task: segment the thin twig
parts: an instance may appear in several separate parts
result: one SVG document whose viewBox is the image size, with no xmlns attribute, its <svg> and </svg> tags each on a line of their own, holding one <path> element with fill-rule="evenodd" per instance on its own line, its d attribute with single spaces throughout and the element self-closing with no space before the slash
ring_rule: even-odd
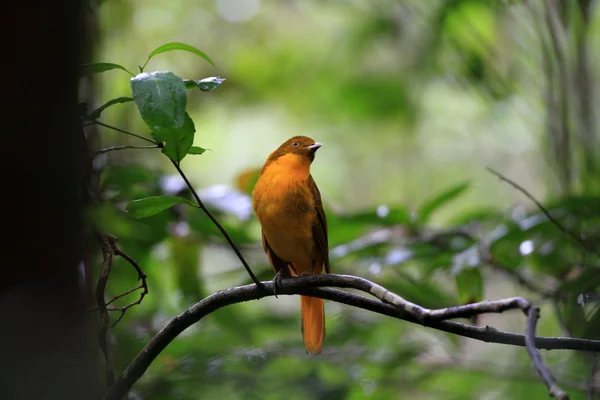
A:
<svg viewBox="0 0 600 400">
<path fill-rule="evenodd" d="M 135 137 L 155 145 L 159 145 L 156 143 L 152 140 L 134 133 L 115 127 L 111 125 L 106 124 L 97 120 L 94 120 L 93 123 L 116 131 L 122 133 Z"/>
<path fill-rule="evenodd" d="M 422 320 L 413 314 L 383 301 L 379 298 L 400 298 L 380 286 L 362 278 L 344 275 L 322 274 L 281 280 L 277 289 L 278 295 L 308 295 L 333 301 L 429 327 L 442 331 L 491 343 L 498 343 L 525 347 L 525 335 L 499 331 L 489 326 L 477 327 L 456 322 L 435 320 L 440 317 L 440 309 L 428 314 L 434 318 Z M 262 287 L 252 284 L 219 291 L 197 303 L 181 314 L 172 319 L 170 323 L 157 333 L 129 365 L 104 397 L 104 400 L 114 400 L 122 398 L 142 375 L 161 351 L 183 331 L 209 314 L 225 306 L 275 295 L 273 281 L 262 282 Z M 538 337 L 530 336 L 528 339 L 531 346 L 543 349 L 568 349 L 600 352 L 600 341 L 558 337 Z M 502 303 L 515 307 L 525 306 L 523 299 L 515 298 L 492 302 L 487 302 L 486 306 L 474 304 L 446 309 L 446 316 L 451 317 L 465 316 L 464 307 L 470 308 L 473 315 L 485 312 L 500 312 L 509 308 L 497 306 Z M 320 286 L 331 286 L 358 289 L 376 295 L 379 299 L 375 300 L 347 292 Z M 420 307 L 412 304 L 403 308 L 410 310 L 413 306 Z"/>
<path fill-rule="evenodd" d="M 111 303 L 118 298 L 137 290 L 141 289 L 140 295 L 138 299 L 122 307 L 112 307 L 108 308 L 108 311 L 121 311 L 120 315 L 110 327 L 111 328 L 118 324 L 122 319 L 128 309 L 140 304 L 145 296 L 149 292 L 147 282 L 147 277 L 143 270 L 139 266 L 135 260 L 134 260 L 124 252 L 117 246 L 115 238 L 110 237 L 109 241 L 113 254 L 124 258 L 128 263 L 134 267 L 138 275 L 138 281 L 141 281 L 140 285 L 123 294 L 112 299 Z"/>
<path fill-rule="evenodd" d="M 121 298 L 126 296 L 136 291 L 144 288 L 143 285 L 140 285 L 135 287 L 132 289 L 127 290 L 129 291 L 124 292 L 119 295 L 114 297 L 105 304 L 108 306 L 110 305 Z M 110 309 L 107 311 L 111 311 Z"/>
<path fill-rule="evenodd" d="M 140 284 L 140 285 L 133 288 L 112 298 L 112 299 L 107 302 L 106 301 L 106 306 L 108 306 L 117 300 L 130 294 L 138 290 L 143 289 L 143 285 Z M 97 306 L 94 308 L 89 310 L 85 313 L 86 315 L 99 310 Z M 118 311 L 118 309 L 107 307 L 108 312 L 109 311 Z"/>
<path fill-rule="evenodd" d="M 593 253 L 600 257 L 600 251 L 589 246 L 581 237 L 570 230 L 563 225 L 556 219 L 555 219 L 547 209 L 524 188 L 515 182 L 489 167 L 486 167 L 487 170 L 496 176 L 501 180 L 507 183 L 522 193 L 533 202 L 548 219 L 550 221 L 561 231 L 581 246 L 586 252 Z"/>
<path fill-rule="evenodd" d="M 97 237 L 100 242 L 103 256 L 103 262 L 101 271 L 97 282 L 96 291 L 96 300 L 98 308 L 100 312 L 100 325 L 98 333 L 98 339 L 99 345 L 103 353 L 105 360 L 105 377 L 107 387 L 111 387 L 114 382 L 114 368 L 111 355 L 108 349 L 107 336 L 109 325 L 109 315 L 105 301 L 104 296 L 112 265 L 113 253 L 108 237 L 97 234 Z"/>
<path fill-rule="evenodd" d="M 130 294 L 136 291 L 144 288 L 142 284 L 139 285 L 121 294 L 116 296 L 112 299 L 106 303 L 107 306 L 111 304 L 117 300 Z M 110 308 L 109 311 L 112 311 Z"/>
<path fill-rule="evenodd" d="M 543 361 L 540 353 L 535 344 L 535 337 L 537 323 L 539 316 L 539 307 L 530 307 L 528 313 L 527 324 L 525 334 L 525 345 L 532 361 L 540 376 L 548 388 L 551 396 L 560 400 L 568 400 L 569 398 L 568 394 L 561 389 L 556 382 L 552 374 Z"/>
<path fill-rule="evenodd" d="M 111 257 L 114 255 L 122 257 L 134 267 L 138 275 L 138 281 L 141 281 L 139 285 L 121 294 L 116 296 L 109 301 L 104 303 L 104 307 L 107 312 L 113 312 L 118 311 L 121 313 L 117 320 L 108 326 L 108 328 L 112 328 L 120 322 L 128 309 L 140 304 L 149 291 L 147 283 L 147 276 L 139 266 L 135 260 L 134 260 L 119 248 L 114 237 L 107 236 L 109 249 L 111 252 Z M 139 290 L 141 291 L 138 299 L 122 307 L 106 307 L 117 300 Z M 97 307 L 89 311 L 85 314 L 97 311 L 101 308 Z"/>
<path fill-rule="evenodd" d="M 199 207 L 209 218 L 218 229 L 228 242 L 231 247 L 241 262 L 255 284 L 260 287 L 261 283 L 256 277 L 252 271 L 250 267 L 241 253 L 227 232 L 212 214 L 206 207 L 201 200 L 199 196 L 178 163 L 172 160 L 172 164 L 173 164 L 181 176 L 184 180 L 190 191 L 197 202 Z"/>
<path fill-rule="evenodd" d="M 98 155 L 113 151 L 116 151 L 126 149 L 154 149 L 161 148 L 157 145 L 153 146 L 138 146 L 124 145 L 122 146 L 114 146 L 107 148 L 102 149 L 95 152 L 95 155 Z"/>
</svg>

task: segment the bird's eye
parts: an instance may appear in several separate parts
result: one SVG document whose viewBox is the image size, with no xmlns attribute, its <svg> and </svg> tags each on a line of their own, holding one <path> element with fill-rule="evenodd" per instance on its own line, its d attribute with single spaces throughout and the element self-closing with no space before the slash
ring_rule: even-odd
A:
<svg viewBox="0 0 600 400">
<path fill-rule="evenodd" d="M 300 142 L 293 142 L 292 145 L 294 147 L 298 147 L 299 143 Z"/>
</svg>

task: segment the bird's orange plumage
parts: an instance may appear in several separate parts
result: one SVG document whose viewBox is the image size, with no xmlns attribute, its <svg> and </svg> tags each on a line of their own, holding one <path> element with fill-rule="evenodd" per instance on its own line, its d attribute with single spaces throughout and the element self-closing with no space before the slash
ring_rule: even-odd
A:
<svg viewBox="0 0 600 400">
<path fill-rule="evenodd" d="M 276 273 L 285 276 L 295 276 L 309 274 L 329 273 L 327 225 L 319 191 L 310 173 L 310 167 L 317 149 L 322 145 L 307 137 L 297 136 L 290 139 L 269 155 L 252 193 L 254 210 L 262 227 L 263 245 L 272 266 Z M 322 299 L 305 296 L 301 296 L 302 328 L 305 348 L 308 353 L 317 353 L 321 351 L 325 335 L 324 305 Z"/>
</svg>

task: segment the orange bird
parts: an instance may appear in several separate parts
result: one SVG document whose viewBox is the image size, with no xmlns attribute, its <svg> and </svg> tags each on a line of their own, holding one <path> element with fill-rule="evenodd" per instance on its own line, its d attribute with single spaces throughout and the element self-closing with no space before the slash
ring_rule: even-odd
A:
<svg viewBox="0 0 600 400">
<path fill-rule="evenodd" d="M 254 210 L 262 227 L 262 240 L 264 249 L 275 272 L 275 284 L 283 277 L 322 273 L 323 269 L 330 273 L 328 251 L 327 224 L 319 191 L 310 173 L 310 166 L 315 157 L 315 153 L 322 145 L 310 138 L 303 136 L 296 136 L 288 140 L 269 155 L 262 169 L 252 194 Z M 301 295 L 302 332 L 306 353 L 320 353 L 325 335 L 324 303 L 322 299 Z"/>
</svg>

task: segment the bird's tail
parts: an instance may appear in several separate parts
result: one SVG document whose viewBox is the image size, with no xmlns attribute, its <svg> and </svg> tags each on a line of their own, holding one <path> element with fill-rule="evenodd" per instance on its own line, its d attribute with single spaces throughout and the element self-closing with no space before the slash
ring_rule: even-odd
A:
<svg viewBox="0 0 600 400">
<path fill-rule="evenodd" d="M 301 296 L 301 304 L 302 330 L 304 343 L 307 353 L 320 353 L 322 348 L 325 336 L 325 324 L 324 303 L 323 299 L 319 298 L 305 296 Z"/>
</svg>

